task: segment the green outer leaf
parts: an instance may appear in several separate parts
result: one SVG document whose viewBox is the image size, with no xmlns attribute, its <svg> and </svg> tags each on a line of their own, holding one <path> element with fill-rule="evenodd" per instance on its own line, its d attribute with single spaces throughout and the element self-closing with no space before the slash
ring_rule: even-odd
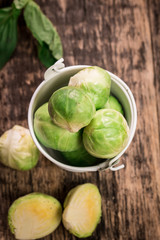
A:
<svg viewBox="0 0 160 240">
<path fill-rule="evenodd" d="M 81 131 L 80 131 L 76 133 L 72 133 L 65 129 L 59 127 L 53 123 L 48 112 L 48 103 L 46 103 L 39 107 L 35 113 L 34 118 L 34 129 L 36 136 L 40 143 L 44 145 L 46 147 L 54 149 L 60 151 L 74 151 L 78 149 L 81 143 Z"/>
<path fill-rule="evenodd" d="M 101 162 L 101 159 L 98 159 L 89 154 L 84 147 L 82 143 L 82 145 L 77 150 L 69 152 L 62 152 L 62 155 L 65 159 L 68 164 L 72 166 L 84 167 L 88 166 L 92 166 L 97 164 Z"/>
<path fill-rule="evenodd" d="M 8 18 L 12 13 L 12 7 L 8 7 L 4 8 L 1 8 L 0 11 L 0 25 L 4 23 L 3 22 L 7 20 Z"/>
<path fill-rule="evenodd" d="M 1 9 L 0 12 L 0 37 L 1 35 L 0 42 L 0 69 L 4 66 L 7 61 L 8 61 L 16 47 L 17 41 L 17 20 L 20 13 L 20 10 L 18 10 L 14 9 L 14 7 L 12 8 L 8 7 L 10 8 Z"/>
<path fill-rule="evenodd" d="M 107 158 L 112 158 L 119 154 L 125 147 L 127 143 L 129 135 L 129 127 L 126 120 L 123 116 L 122 114 L 115 110 L 111 109 L 102 109 L 97 111 L 94 117 L 88 126 L 84 128 L 83 135 L 83 143 L 87 151 L 88 152 L 92 155 L 96 157 L 104 159 Z"/>
<path fill-rule="evenodd" d="M 58 59 L 62 57 L 63 53 L 62 52 L 62 46 L 60 38 L 56 30 L 53 26 L 51 22 L 41 11 L 39 7 L 35 2 L 31 1 L 29 1 L 24 10 L 24 18 L 26 22 L 27 26 L 30 30 L 41 46 L 43 45 L 43 42 L 47 44 L 54 58 Z"/>
<path fill-rule="evenodd" d="M 96 66 L 91 66 L 93 67 L 90 67 L 83 69 L 71 77 L 69 82 L 69 86 L 72 86 L 77 87 L 83 89 L 88 95 L 91 99 L 95 105 L 96 109 L 98 109 L 102 108 L 108 99 L 110 92 L 111 80 L 110 76 L 107 71 L 101 68 Z"/>
<path fill-rule="evenodd" d="M 57 60 L 53 57 L 51 51 L 49 49 L 47 44 L 43 42 L 42 45 L 38 44 L 37 46 L 38 52 L 38 56 L 40 60 L 43 64 L 44 66 L 48 68 L 49 67 L 54 64 Z"/>
<path fill-rule="evenodd" d="M 14 0 L 13 3 L 15 5 L 16 9 L 21 9 L 25 7 L 25 5 L 31 0 Z"/>
<path fill-rule="evenodd" d="M 111 97 L 110 95 L 106 103 L 103 107 L 103 108 L 108 109 L 113 109 L 119 112 L 123 115 L 124 115 L 124 112 L 121 104 L 116 97 L 115 97 L 111 95 Z"/>
<path fill-rule="evenodd" d="M 85 92 L 84 90 L 70 86 L 66 86 L 64 87 L 59 89 L 53 93 L 49 100 L 48 109 L 50 115 L 52 119 L 55 124 L 70 131 L 71 132 L 77 132 L 83 127 L 88 125 L 94 116 L 95 114 L 95 108 L 94 104 L 90 98 Z"/>
</svg>

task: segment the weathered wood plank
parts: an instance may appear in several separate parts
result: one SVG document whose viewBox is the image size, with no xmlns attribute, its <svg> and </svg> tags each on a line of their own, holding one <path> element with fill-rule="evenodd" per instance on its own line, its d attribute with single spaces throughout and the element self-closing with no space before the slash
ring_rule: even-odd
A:
<svg viewBox="0 0 160 240">
<path fill-rule="evenodd" d="M 159 15 L 160 9 L 160 1 L 156 0 L 154 1 L 148 1 L 148 11 L 150 22 L 151 34 L 152 48 L 153 54 L 154 72 L 154 84 L 156 93 L 156 97 L 157 101 L 156 100 L 157 105 L 157 109 L 159 125 L 160 127 L 160 104 L 159 106 L 160 98 L 160 67 L 159 69 L 160 63 L 160 13 Z M 160 129 L 159 131 L 159 140 L 160 138 Z"/>
<path fill-rule="evenodd" d="M 130 147 L 121 159 L 126 165 L 125 169 L 115 173 L 110 171 L 98 173 L 69 173 L 57 167 L 42 156 L 36 168 L 24 173 L 12 170 L 0 165 L 0 198 L 1 202 L 0 215 L 0 240 L 7 240 L 14 239 L 7 226 L 7 212 L 10 205 L 16 198 L 33 191 L 40 191 L 57 197 L 62 203 L 68 191 L 73 187 L 81 183 L 90 182 L 94 183 L 99 187 L 102 194 L 103 212 L 102 220 L 94 234 L 88 239 L 95 240 L 127 240 L 160 239 L 160 206 L 159 202 L 160 194 L 160 177 L 158 121 L 160 112 L 158 107 L 159 95 L 159 71 L 158 67 L 159 59 L 159 31 L 160 27 L 159 6 L 159 1 L 137 1 L 87 0 L 72 0 L 68 1 L 62 0 L 38 0 L 41 8 L 56 26 L 63 42 L 65 63 L 69 65 L 81 64 L 98 65 L 118 75 L 129 85 L 135 97 L 138 111 L 138 122 L 136 135 Z M 30 99 L 34 91 L 43 79 L 44 68 L 38 60 L 34 40 L 25 26 L 24 21 L 20 18 L 19 37 L 19 44 L 12 58 L 0 72 L 0 108 L 1 112 L 0 119 L 0 135 L 15 124 L 27 125 L 27 112 Z M 61 225 L 54 233 L 44 239 L 76 240 Z"/>
</svg>

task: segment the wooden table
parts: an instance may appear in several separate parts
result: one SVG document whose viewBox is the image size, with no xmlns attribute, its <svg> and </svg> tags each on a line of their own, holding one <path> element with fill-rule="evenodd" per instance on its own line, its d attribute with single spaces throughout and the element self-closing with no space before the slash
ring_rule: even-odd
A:
<svg viewBox="0 0 160 240">
<path fill-rule="evenodd" d="M 89 173 L 73 173 L 60 169 L 48 160 L 41 156 L 38 164 L 33 170 L 25 172 L 15 171 L 0 164 L 0 240 L 7 240 L 14 239 L 7 226 L 7 211 L 12 202 L 17 198 L 28 193 L 37 191 L 52 195 L 59 199 L 62 203 L 68 191 L 73 187 L 79 184 L 89 182 L 96 184 L 99 188 L 102 195 L 103 216 L 101 221 L 90 240 L 160 240 L 160 154 L 159 150 L 160 104 L 160 0 L 154 0 L 116 1 L 94 0 L 37 0 L 43 11 L 55 25 L 61 37 L 63 45 L 65 62 L 66 66 L 81 64 L 98 65 L 116 74 L 126 82 L 132 91 L 136 101 L 138 112 L 138 119 L 137 130 L 133 142 L 120 161 L 126 165 L 125 169 L 117 172 L 112 171 Z M 18 45 L 11 59 L 0 72 L 0 134 L 17 124 L 27 127 L 27 113 L 30 100 L 33 93 L 42 80 L 45 69 L 39 61 L 37 56 L 35 43 L 22 18 L 20 20 Z M 42 239 L 64 240 L 77 239 L 67 232 L 61 225 L 54 233 Z M 7 1 L 2 1 L 4 6 Z"/>
</svg>

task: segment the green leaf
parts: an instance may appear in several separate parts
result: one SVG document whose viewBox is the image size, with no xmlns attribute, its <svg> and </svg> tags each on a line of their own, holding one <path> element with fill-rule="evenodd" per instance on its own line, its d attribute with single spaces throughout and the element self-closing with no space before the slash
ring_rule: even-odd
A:
<svg viewBox="0 0 160 240">
<path fill-rule="evenodd" d="M 25 7 L 25 5 L 31 0 L 14 0 L 13 3 L 17 9 L 21 9 Z"/>
<path fill-rule="evenodd" d="M 9 7 L 5 8 L 1 8 L 0 11 L 0 25 L 1 25 L 9 18 L 12 13 L 12 7 Z"/>
<path fill-rule="evenodd" d="M 49 49 L 47 44 L 43 42 L 41 46 L 39 43 L 37 47 L 38 49 L 38 56 L 40 60 L 43 64 L 44 66 L 48 68 L 49 67 L 54 64 L 57 60 L 58 59 L 55 59 L 52 55 L 51 51 Z"/>
<path fill-rule="evenodd" d="M 41 45 L 42 49 L 47 48 L 43 46 L 44 42 L 47 46 L 48 44 L 48 48 L 51 52 L 52 56 L 56 59 L 57 59 L 61 58 L 63 54 L 61 41 L 59 36 L 56 30 L 51 22 L 41 11 L 39 7 L 35 2 L 31 1 L 29 1 L 24 10 L 24 18 L 26 22 L 28 28 L 29 28 L 33 35 L 37 40 L 40 45 Z"/>
<path fill-rule="evenodd" d="M 16 47 L 17 41 L 17 20 L 20 13 L 20 10 L 17 10 L 11 7 L 8 8 L 0 9 L 0 37 L 1 35 L 0 42 L 0 69 L 4 66 L 7 61 L 8 61 Z"/>
</svg>

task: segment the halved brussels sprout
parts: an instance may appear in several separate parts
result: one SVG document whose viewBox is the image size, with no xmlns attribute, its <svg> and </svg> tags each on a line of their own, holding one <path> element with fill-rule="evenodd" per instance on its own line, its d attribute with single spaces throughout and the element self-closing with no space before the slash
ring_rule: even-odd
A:
<svg viewBox="0 0 160 240">
<path fill-rule="evenodd" d="M 83 127 L 88 125 L 95 114 L 95 107 L 92 101 L 89 96 L 84 93 L 86 92 L 81 89 L 76 88 L 67 86 L 68 87 L 65 87 L 61 88 L 54 92 L 49 101 L 49 113 L 55 124 L 72 132 L 76 132 L 83 128 Z"/>
<path fill-rule="evenodd" d="M 96 158 L 89 154 L 84 147 L 83 144 L 82 144 L 79 149 L 76 150 L 71 152 L 62 152 L 62 156 L 63 155 L 65 159 L 67 164 L 74 166 L 83 167 L 92 166 L 96 164 L 96 163 L 100 163 L 100 161 Z"/>
<path fill-rule="evenodd" d="M 62 220 L 65 227 L 71 233 L 76 236 L 80 238 L 83 238 L 91 236 L 97 225 L 100 221 L 101 215 L 101 196 L 98 189 L 95 185 L 90 183 L 86 183 L 78 186 L 72 189 L 68 194 L 64 202 L 64 211 L 62 216 Z"/>
<path fill-rule="evenodd" d="M 60 202 L 55 198 L 45 194 L 39 193 L 32 193 L 21 197 L 14 201 L 9 209 L 8 214 L 8 223 L 11 231 L 15 236 L 16 239 L 25 239 L 29 240 L 32 239 L 36 239 L 44 237 L 52 232 L 57 228 L 61 221 L 62 213 L 62 208 Z"/>
<path fill-rule="evenodd" d="M 17 170 L 28 170 L 33 168 L 37 164 L 39 156 L 39 152 L 31 137 L 29 130 L 21 126 L 17 125 L 16 124 L 13 128 L 5 132 L 0 138 L 0 162 L 7 166 Z"/>
<path fill-rule="evenodd" d="M 37 137 L 40 142 L 46 147 L 61 151 L 74 151 L 80 147 L 81 143 L 81 132 L 72 133 L 69 131 L 54 124 L 50 117 L 49 113 L 48 112 L 48 103 L 44 103 L 35 113 L 34 118 L 34 130 Z"/>
<path fill-rule="evenodd" d="M 102 109 L 97 111 L 95 116 L 92 120 L 90 124 L 84 129 L 83 134 L 83 142 L 86 149 L 90 154 L 96 157 L 101 158 L 111 158 L 115 156 L 123 150 L 127 143 L 128 138 L 129 134 L 129 128 L 127 123 L 125 119 L 122 114 L 112 109 Z"/>
<path fill-rule="evenodd" d="M 124 115 L 123 109 L 121 104 L 120 103 L 117 99 L 116 97 L 115 99 L 115 97 L 111 95 L 111 97 L 110 95 L 106 103 L 103 107 L 105 109 L 113 109 L 119 112 L 123 115 Z"/>
<path fill-rule="evenodd" d="M 76 74 L 70 78 L 69 85 L 70 86 L 72 86 L 80 88 L 84 90 L 90 97 L 94 103 L 96 108 L 97 109 L 102 108 L 106 102 L 109 96 L 110 92 L 111 80 L 110 76 L 107 72 L 107 71 L 99 67 L 95 66 L 91 67 L 89 67 L 84 69 L 80 71 Z"/>
</svg>

